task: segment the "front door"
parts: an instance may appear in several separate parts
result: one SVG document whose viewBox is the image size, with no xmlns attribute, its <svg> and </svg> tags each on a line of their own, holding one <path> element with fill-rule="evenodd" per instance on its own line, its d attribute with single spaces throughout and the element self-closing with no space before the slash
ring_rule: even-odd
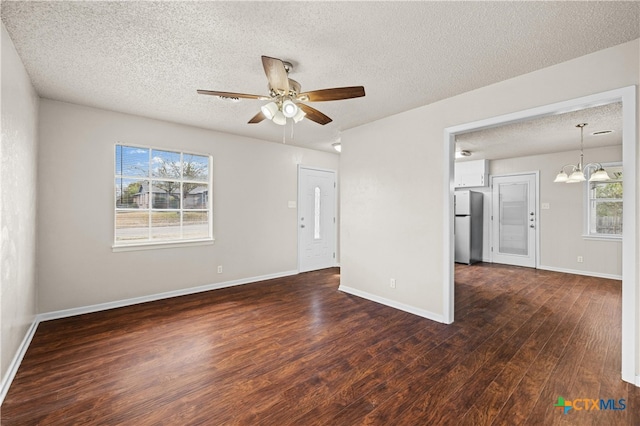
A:
<svg viewBox="0 0 640 426">
<path fill-rule="evenodd" d="M 298 249 L 299 271 L 303 272 L 336 266 L 336 175 L 334 171 L 309 168 L 300 166 L 298 172 Z"/>
<path fill-rule="evenodd" d="M 536 190 L 537 174 L 526 174 L 492 177 L 492 221 L 491 262 L 536 268 L 536 238 L 538 222 L 537 217 Z"/>
</svg>

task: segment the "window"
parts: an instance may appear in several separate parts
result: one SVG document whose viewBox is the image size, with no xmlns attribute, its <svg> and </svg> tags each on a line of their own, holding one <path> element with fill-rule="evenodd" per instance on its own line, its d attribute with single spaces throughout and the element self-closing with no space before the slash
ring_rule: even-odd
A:
<svg viewBox="0 0 640 426">
<path fill-rule="evenodd" d="M 321 200 L 320 194 L 321 195 L 320 191 L 321 191 L 319 187 L 315 187 L 314 192 L 314 240 L 318 240 L 321 239 L 320 232 L 320 222 L 321 208 L 320 204 Z"/>
<path fill-rule="evenodd" d="M 618 238 L 622 236 L 623 185 L 622 180 L 623 173 L 621 163 L 603 164 L 612 180 L 604 182 L 586 182 L 587 188 L 586 231 L 586 236 L 601 237 L 607 237 Z"/>
<path fill-rule="evenodd" d="M 160 243 L 202 241 L 212 240 L 212 216 L 210 199 L 211 179 L 211 156 L 134 146 L 116 145 L 115 150 L 115 225 L 114 246 L 146 245 Z"/>
</svg>

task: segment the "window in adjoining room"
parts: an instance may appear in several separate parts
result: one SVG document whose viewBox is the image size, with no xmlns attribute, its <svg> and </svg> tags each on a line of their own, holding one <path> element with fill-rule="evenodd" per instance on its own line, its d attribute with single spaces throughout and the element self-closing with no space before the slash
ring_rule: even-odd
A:
<svg viewBox="0 0 640 426">
<path fill-rule="evenodd" d="M 587 186 L 585 232 L 585 236 L 592 237 L 600 237 L 621 238 L 623 226 L 622 220 L 623 204 L 623 185 L 622 181 L 623 171 L 621 163 L 604 164 L 611 180 L 602 182 L 588 182 L 589 176 L 586 176 L 587 180 L 585 183 Z"/>
</svg>

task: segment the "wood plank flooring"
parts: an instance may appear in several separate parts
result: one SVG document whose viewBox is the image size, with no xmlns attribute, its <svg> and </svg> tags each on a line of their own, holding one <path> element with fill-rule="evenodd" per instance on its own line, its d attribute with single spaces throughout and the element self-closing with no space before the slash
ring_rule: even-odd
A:
<svg viewBox="0 0 640 426">
<path fill-rule="evenodd" d="M 0 411 L 2 425 L 69 424 L 193 425 L 360 425 L 510 425 L 519 424 L 640 425 L 640 391 L 620 380 L 621 282 L 499 265 L 456 265 L 456 322 L 451 325 L 440 324 L 338 291 L 339 269 L 332 269 L 41 323 Z M 554 406 L 560 396 L 568 399 L 625 399 L 626 410 L 570 410 L 566 415 Z"/>
</svg>

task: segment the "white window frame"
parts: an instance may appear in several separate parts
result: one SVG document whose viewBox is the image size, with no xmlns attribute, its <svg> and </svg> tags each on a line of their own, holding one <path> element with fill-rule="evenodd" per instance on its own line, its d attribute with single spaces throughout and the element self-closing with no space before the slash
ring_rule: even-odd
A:
<svg viewBox="0 0 640 426">
<path fill-rule="evenodd" d="M 591 233 L 590 229 L 591 213 L 591 205 L 590 187 L 591 185 L 588 180 L 593 172 L 592 167 L 585 171 L 586 180 L 583 184 L 584 191 L 583 204 L 583 239 L 622 241 L 622 234 L 607 234 Z M 623 166 L 622 161 L 618 162 L 601 163 L 604 169 Z M 619 203 L 623 203 L 623 199 L 620 199 Z"/>
<path fill-rule="evenodd" d="M 167 248 L 187 246 L 209 245 L 214 243 L 213 232 L 213 205 L 212 201 L 213 181 L 213 160 L 211 155 L 207 154 L 162 147 L 142 145 L 119 142 L 114 145 L 112 158 L 113 162 L 112 190 L 113 202 L 113 241 L 112 250 L 115 252 Z M 181 213 L 180 227 L 182 232 L 182 220 L 184 212 L 200 211 L 207 212 L 208 222 L 208 236 L 204 238 L 190 239 L 185 238 L 136 240 L 125 242 L 116 240 L 116 219 L 118 211 L 148 211 L 149 215 L 156 211 L 177 211 Z M 207 209 L 185 209 L 183 205 L 183 197 L 180 195 L 180 205 L 178 209 L 153 209 L 151 194 L 148 209 L 135 209 L 119 208 L 117 204 L 116 189 L 115 185 L 118 178 L 145 180 L 149 182 L 152 189 L 152 181 L 173 181 L 180 182 L 180 189 L 183 183 L 207 184 L 208 190 L 207 198 L 208 202 Z M 158 151 L 179 153 L 181 164 L 185 155 L 193 155 L 208 158 L 208 177 L 207 182 L 184 179 L 181 172 L 181 177 L 174 179 L 165 179 L 152 176 L 151 158 L 153 150 Z M 149 150 L 149 171 L 148 177 L 117 175 L 116 157 L 118 146 L 144 149 Z"/>
</svg>

